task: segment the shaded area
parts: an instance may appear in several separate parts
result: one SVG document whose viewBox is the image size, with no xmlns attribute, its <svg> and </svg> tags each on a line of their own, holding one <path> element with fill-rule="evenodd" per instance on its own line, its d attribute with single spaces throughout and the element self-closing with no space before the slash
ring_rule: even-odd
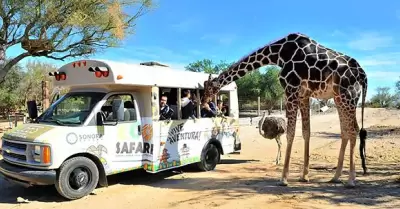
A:
<svg viewBox="0 0 400 209">
<path fill-rule="evenodd" d="M 183 201 L 173 202 L 174 206 L 178 206 L 185 203 L 194 203 L 200 199 L 218 195 L 226 201 L 250 198 L 255 194 L 266 194 L 272 202 L 286 201 L 292 199 L 305 201 L 318 199 L 330 202 L 334 204 L 345 203 L 370 206 L 377 206 L 380 204 L 390 202 L 391 199 L 396 199 L 400 198 L 400 183 L 396 182 L 399 174 L 400 164 L 377 165 L 371 166 L 369 174 L 375 178 L 371 180 L 368 176 L 358 176 L 357 188 L 349 189 L 340 184 L 334 184 L 323 182 L 318 175 L 332 173 L 330 169 L 325 170 L 323 165 L 314 165 L 315 171 L 311 177 L 311 183 L 298 183 L 294 174 L 301 171 L 293 168 L 291 172 L 290 186 L 286 187 L 281 187 L 276 185 L 278 178 L 268 175 L 264 177 L 265 173 L 273 175 L 273 172 L 281 169 L 277 167 L 269 167 L 257 168 L 251 167 L 249 162 L 253 162 L 256 160 L 222 160 L 229 166 L 237 166 L 237 172 L 231 174 L 248 173 L 261 173 L 258 177 L 252 178 L 235 176 L 227 178 L 212 178 L 208 177 L 194 178 L 185 175 L 178 178 L 169 178 L 183 173 L 198 172 L 193 166 L 188 166 L 155 174 L 150 174 L 142 170 L 134 171 L 113 175 L 108 178 L 110 185 L 120 184 L 127 185 L 145 185 L 158 188 L 173 189 L 183 189 L 189 191 L 198 191 L 196 192 L 209 191 L 206 193 L 200 193 Z M 0 195 L 0 202 L 5 203 L 16 204 L 17 197 L 22 197 L 31 201 L 33 200 L 41 202 L 60 202 L 65 200 L 59 196 L 54 187 L 35 187 L 26 189 L 16 186 Z M 228 171 L 218 168 L 214 171 L 210 171 L 210 173 L 224 173 Z M 234 165 L 240 163 L 249 163 L 243 166 Z M 344 176 L 341 179 L 345 180 L 348 178 Z M 344 169 L 344 174 L 348 173 Z"/>
<path fill-rule="evenodd" d="M 368 133 L 368 136 L 366 137 L 370 137 L 381 138 L 382 136 L 399 135 L 400 135 L 400 127 L 398 126 L 386 126 L 378 125 L 374 125 L 372 126 L 371 126 L 366 129 Z"/>
<path fill-rule="evenodd" d="M 13 184 L 8 182 L 1 177 L 0 178 L 0 189 L 1 193 L 0 198 L 0 203 L 4 203 L 17 204 L 17 198 L 22 197 L 30 201 L 51 202 L 59 202 L 68 201 L 59 195 L 54 186 L 37 186 L 28 188 L 24 188 L 18 185 Z M 166 178 L 184 173 L 200 172 L 197 168 L 195 164 L 194 164 L 154 174 L 149 173 L 144 170 L 139 170 L 126 172 L 109 176 L 108 179 L 109 186 L 118 184 L 141 185 L 148 185 L 160 181 L 164 180 Z M 240 164 L 254 162 L 258 162 L 258 160 L 250 160 L 228 159 L 222 159 L 219 164 Z M 215 171 L 209 171 L 212 172 L 217 172 Z"/>
<path fill-rule="evenodd" d="M 367 128 L 366 127 L 367 133 L 367 137 L 368 139 L 373 138 L 379 139 L 385 136 L 389 136 L 400 135 L 400 127 L 398 126 L 386 126 L 378 125 L 374 125 Z M 336 133 L 328 132 L 315 132 L 311 135 L 314 136 L 318 135 L 323 137 L 337 139 L 341 139 L 341 135 L 340 132 Z"/>
<path fill-rule="evenodd" d="M 228 180 L 224 179 L 212 179 L 214 186 L 208 185 L 204 186 L 200 183 L 212 180 L 210 179 L 203 178 L 199 179 L 167 179 L 161 184 L 154 185 L 162 188 L 175 189 L 184 189 L 191 190 L 196 189 L 200 191 L 205 190 L 212 190 L 212 194 L 207 194 L 207 196 L 221 195 L 225 197 L 224 199 L 227 200 L 237 201 L 239 199 L 244 199 L 249 198 L 255 194 L 265 194 L 277 196 L 278 199 L 302 199 L 303 201 L 319 199 L 336 204 L 343 203 L 348 203 L 361 205 L 376 206 L 386 202 L 380 198 L 383 197 L 387 197 L 400 198 L 400 192 L 398 187 L 390 184 L 381 185 L 380 183 L 376 184 L 365 182 L 360 182 L 361 184 L 355 189 L 348 189 L 340 185 L 325 183 L 301 184 L 288 187 L 282 187 L 276 186 L 277 179 L 267 177 L 263 178 L 249 179 L 232 179 Z M 197 196 L 190 199 L 176 203 L 176 207 L 181 203 L 195 201 L 202 197 Z M 195 184 L 199 186 L 195 187 L 191 186 L 185 187 L 187 185 L 192 185 Z M 278 201 L 276 199 L 270 202 L 270 203 Z M 369 191 L 375 190 L 373 194 Z"/>
<path fill-rule="evenodd" d="M 345 203 L 369 206 L 378 206 L 381 204 L 390 202 L 390 199 L 396 199 L 400 198 L 400 185 L 392 178 L 399 173 L 400 165 L 388 165 L 388 167 L 375 167 L 370 169 L 370 174 L 380 178 L 373 180 L 367 180 L 359 175 L 356 188 L 352 189 L 345 188 L 344 185 L 322 182 L 316 177 L 311 177 L 311 183 L 298 183 L 293 176 L 290 182 L 290 186 L 286 187 L 281 187 L 276 185 L 278 179 L 270 176 L 254 178 L 210 179 L 206 178 L 187 179 L 166 179 L 161 183 L 156 183 L 151 186 L 171 189 L 202 190 L 212 191 L 212 194 L 207 193 L 204 197 L 218 195 L 223 196 L 225 200 L 237 201 L 239 199 L 245 199 L 257 194 L 265 194 L 270 195 L 274 199 L 267 203 L 275 203 L 281 200 L 288 200 L 293 199 L 305 201 L 318 199 L 335 204 Z M 197 196 L 184 201 L 176 202 L 174 206 L 179 206 L 179 204 L 195 202 L 203 196 Z M 206 184 L 202 182 L 212 181 L 214 184 Z M 348 180 L 344 176 L 341 179 Z M 194 184 L 199 186 L 193 187 Z M 384 196 L 386 200 L 383 200 Z"/>
<path fill-rule="evenodd" d="M 260 162 L 260 160 L 248 160 L 232 159 L 222 159 L 220 163 L 218 164 L 238 164 L 247 163 L 256 162 Z"/>
<path fill-rule="evenodd" d="M 38 186 L 26 188 L 16 185 L 9 183 L 0 177 L 0 188 L 1 192 L 0 199 L 0 203 L 18 204 L 16 198 L 21 197 L 30 201 L 49 202 L 60 202 L 69 201 L 60 196 L 56 190 L 54 186 Z M 109 186 L 112 186 L 116 184 L 143 185 L 147 185 L 152 184 L 156 182 L 164 180 L 164 179 L 181 173 L 175 169 L 155 174 L 150 174 L 143 170 L 139 170 L 126 172 L 109 176 L 108 178 Z"/>
<path fill-rule="evenodd" d="M 316 135 L 326 138 L 337 139 L 341 139 L 341 134 L 339 133 L 323 132 L 316 132 L 312 134 L 312 136 L 316 136 Z"/>
</svg>

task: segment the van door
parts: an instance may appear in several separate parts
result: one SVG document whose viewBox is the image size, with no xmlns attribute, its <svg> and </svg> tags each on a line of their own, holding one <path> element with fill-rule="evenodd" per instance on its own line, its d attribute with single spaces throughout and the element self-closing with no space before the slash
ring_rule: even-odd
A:
<svg viewBox="0 0 400 209">
<path fill-rule="evenodd" d="M 112 93 L 107 99 L 102 109 L 105 118 L 104 133 L 105 144 L 107 145 L 109 152 L 108 154 L 112 162 L 112 170 L 115 172 L 122 171 L 128 169 L 140 168 L 142 165 L 142 161 L 146 152 L 149 156 L 152 151 L 149 145 L 144 144 L 141 133 L 141 122 L 140 113 L 137 101 L 135 99 L 133 94 L 127 93 Z M 122 99 L 123 111 L 123 115 L 117 117 L 113 112 L 113 102 L 118 102 Z"/>
</svg>

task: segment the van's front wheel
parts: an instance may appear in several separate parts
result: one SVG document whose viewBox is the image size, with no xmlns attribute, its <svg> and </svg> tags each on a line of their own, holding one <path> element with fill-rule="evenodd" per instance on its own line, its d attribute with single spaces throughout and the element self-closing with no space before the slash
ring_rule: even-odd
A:
<svg viewBox="0 0 400 209">
<path fill-rule="evenodd" d="M 99 172 L 95 163 L 91 160 L 85 157 L 74 157 L 64 162 L 57 173 L 57 177 L 55 185 L 57 190 L 59 194 L 66 198 L 71 200 L 78 199 L 90 194 L 96 187 L 98 183 L 99 177 Z"/>
<path fill-rule="evenodd" d="M 201 161 L 197 163 L 198 168 L 202 171 L 207 171 L 214 170 L 216 166 L 220 160 L 220 153 L 218 149 L 215 145 L 211 144 L 208 144 L 203 152 L 201 157 Z"/>
</svg>

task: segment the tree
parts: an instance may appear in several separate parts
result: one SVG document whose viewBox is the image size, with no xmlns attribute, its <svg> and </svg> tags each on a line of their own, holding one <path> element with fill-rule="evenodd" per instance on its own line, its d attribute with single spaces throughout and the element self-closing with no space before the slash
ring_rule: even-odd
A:
<svg viewBox="0 0 400 209">
<path fill-rule="evenodd" d="M 253 71 L 248 73 L 243 77 L 235 81 L 238 88 L 238 97 L 246 101 L 256 101 L 258 96 L 260 96 L 262 89 L 261 85 L 263 77 L 263 76 L 260 71 L 256 70 L 258 71 Z"/>
<path fill-rule="evenodd" d="M 280 68 L 276 66 L 271 66 L 267 67 L 266 72 L 262 77 L 260 82 L 261 96 L 263 99 L 269 114 L 271 114 L 273 108 L 277 106 L 280 102 L 284 95 L 284 91 L 279 81 L 279 76 Z"/>
<path fill-rule="evenodd" d="M 51 64 L 40 62 L 27 62 L 26 66 L 25 67 L 26 72 L 19 87 L 20 91 L 20 94 L 23 98 L 23 104 L 26 104 L 27 101 L 32 100 L 40 101 L 42 96 L 42 89 L 41 85 L 42 81 L 49 80 L 50 80 L 48 74 L 49 72 L 57 70 L 56 66 L 55 66 Z M 50 82 L 49 88 L 52 89 L 52 83 Z"/>
<path fill-rule="evenodd" d="M 5 113 L 15 110 L 19 107 L 20 103 L 20 97 L 18 89 L 21 82 L 23 78 L 24 74 L 22 69 L 19 65 L 15 65 L 6 76 L 6 81 L 0 84 L 0 112 L 4 114 Z"/>
<path fill-rule="evenodd" d="M 132 33 L 136 24 L 136 20 L 152 7 L 152 0 L 115 0 L 111 1 L 103 0 L 78 0 L 58 1 L 54 0 L 50 1 L 38 0 L 2 0 L 0 4 L 0 82 L 4 81 L 4 77 L 16 63 L 25 58 L 31 56 L 38 56 L 45 57 L 57 60 L 63 60 L 71 57 L 86 56 L 106 48 L 115 46 L 123 39 L 126 34 Z M 11 47 L 20 43 L 25 52 L 24 52 L 6 62 L 6 50 Z M 134 13 L 128 14 L 123 11 L 128 9 Z"/>
<path fill-rule="evenodd" d="M 204 60 L 199 60 L 192 63 L 191 63 L 185 67 L 186 71 L 197 72 L 204 72 L 208 74 L 218 74 L 226 70 L 231 64 L 221 60 L 220 63 L 216 64 L 214 64 L 212 60 L 208 59 L 202 59 Z"/>
<path fill-rule="evenodd" d="M 370 99 L 371 106 L 376 108 L 379 107 L 384 108 L 391 107 L 393 106 L 396 99 L 395 95 L 391 95 L 389 91 L 390 91 L 390 88 L 388 87 L 379 87 L 376 89 L 377 93 Z"/>
</svg>

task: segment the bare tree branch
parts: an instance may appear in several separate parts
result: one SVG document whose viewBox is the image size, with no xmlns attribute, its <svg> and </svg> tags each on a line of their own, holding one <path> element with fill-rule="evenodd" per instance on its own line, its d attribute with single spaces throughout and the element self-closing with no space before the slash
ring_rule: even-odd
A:
<svg viewBox="0 0 400 209">
<path fill-rule="evenodd" d="M 72 57 L 78 57 L 86 55 L 93 53 L 89 51 L 88 52 L 74 53 L 75 54 L 71 53 L 70 53 L 61 57 L 57 57 L 49 55 L 44 55 L 45 57 L 50 58 L 55 60 L 59 60 L 63 61 L 67 58 Z"/>
<path fill-rule="evenodd" d="M 136 26 L 135 21 L 141 16 L 147 13 L 146 10 L 151 5 L 152 0 L 125 1 L 83 0 L 77 0 L 27 1 L 23 4 L 16 0 L 11 3 L 0 3 L 0 22 L 2 23 L 0 31 L 0 45 L 4 50 L 13 45 L 23 42 L 24 49 L 29 51 L 16 57 L 4 65 L 0 67 L 0 82 L 11 68 L 11 67 L 27 56 L 40 56 L 58 60 L 63 60 L 69 57 L 75 57 L 89 55 L 106 48 L 114 46 L 127 34 Z M 136 11 L 135 15 L 125 14 L 121 8 L 126 6 L 134 6 Z M 0 63 L 6 58 L 4 56 L 0 58 Z"/>
<path fill-rule="evenodd" d="M 0 84 L 4 82 L 5 75 L 10 71 L 12 67 L 18 63 L 18 62 L 27 57 L 31 55 L 27 52 L 25 52 L 12 59 L 6 63 L 0 72 Z"/>
</svg>

